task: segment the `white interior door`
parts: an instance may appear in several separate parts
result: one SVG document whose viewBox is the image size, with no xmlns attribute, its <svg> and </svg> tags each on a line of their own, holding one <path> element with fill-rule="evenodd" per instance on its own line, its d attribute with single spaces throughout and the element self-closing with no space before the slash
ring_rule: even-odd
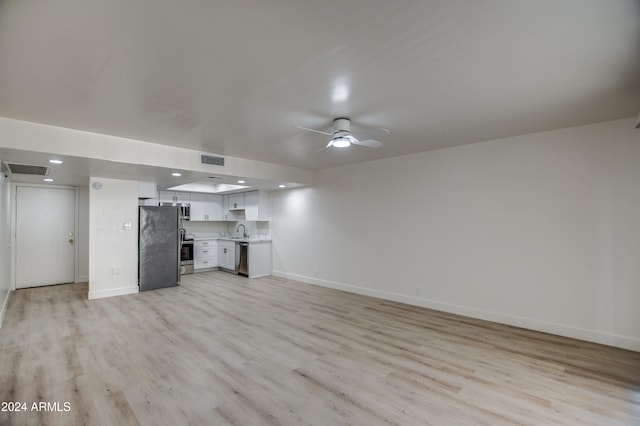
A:
<svg viewBox="0 0 640 426">
<path fill-rule="evenodd" d="M 49 188 L 18 186 L 16 194 L 16 287 L 21 288 L 75 282 L 75 189 Z"/>
</svg>

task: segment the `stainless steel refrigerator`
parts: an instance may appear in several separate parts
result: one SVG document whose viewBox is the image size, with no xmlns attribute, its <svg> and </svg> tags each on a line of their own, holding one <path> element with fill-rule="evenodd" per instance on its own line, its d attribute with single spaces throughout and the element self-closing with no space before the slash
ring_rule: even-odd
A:
<svg viewBox="0 0 640 426">
<path fill-rule="evenodd" d="M 138 278 L 140 291 L 176 286 L 180 280 L 180 245 L 179 222 L 179 208 L 174 206 L 140 206 L 139 211 L 139 265 Z"/>
</svg>

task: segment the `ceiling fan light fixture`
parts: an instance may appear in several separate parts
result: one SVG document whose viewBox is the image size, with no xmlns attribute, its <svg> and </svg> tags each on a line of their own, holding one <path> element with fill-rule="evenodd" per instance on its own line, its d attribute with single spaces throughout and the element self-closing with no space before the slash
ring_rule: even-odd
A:
<svg viewBox="0 0 640 426">
<path fill-rule="evenodd" d="M 345 148 L 350 146 L 351 144 L 350 140 L 346 137 L 336 137 L 338 138 L 334 138 L 332 142 L 332 146 L 339 148 Z"/>
</svg>

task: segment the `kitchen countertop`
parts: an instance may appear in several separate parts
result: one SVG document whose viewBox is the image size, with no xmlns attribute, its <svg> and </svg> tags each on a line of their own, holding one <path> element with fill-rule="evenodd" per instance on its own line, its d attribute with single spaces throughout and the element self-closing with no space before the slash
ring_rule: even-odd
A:
<svg viewBox="0 0 640 426">
<path fill-rule="evenodd" d="M 247 242 L 251 243 L 252 242 L 271 242 L 271 238 L 259 238 L 255 237 L 245 238 L 237 238 L 221 237 L 217 239 L 220 240 L 228 241 L 243 242 Z"/>
<path fill-rule="evenodd" d="M 254 237 L 244 238 L 226 237 L 222 237 L 218 235 L 200 234 L 192 234 L 195 240 L 202 240 L 206 239 L 209 240 L 213 239 L 218 240 L 240 242 L 247 242 L 251 243 L 256 242 L 271 242 L 271 237 Z"/>
</svg>

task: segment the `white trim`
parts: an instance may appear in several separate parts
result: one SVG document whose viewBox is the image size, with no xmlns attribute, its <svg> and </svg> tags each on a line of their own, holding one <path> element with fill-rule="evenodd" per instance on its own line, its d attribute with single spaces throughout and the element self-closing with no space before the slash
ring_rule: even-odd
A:
<svg viewBox="0 0 640 426">
<path fill-rule="evenodd" d="M 14 290 L 9 290 L 0 310 L 0 327 L 1 329 L 3 323 L 8 306 L 9 300 L 13 291 Z"/>
<path fill-rule="evenodd" d="M 139 288 L 136 284 L 136 286 L 122 287 L 113 289 L 98 291 L 89 292 L 88 297 L 89 301 L 90 300 L 103 298 L 124 295 L 139 293 Z"/>
<path fill-rule="evenodd" d="M 612 346 L 635 351 L 640 351 L 640 339 L 632 337 L 619 335 L 600 331 L 581 328 L 568 325 L 509 315 L 497 312 L 489 311 L 422 298 L 393 293 L 346 284 L 278 271 L 273 271 L 274 276 L 295 280 L 310 284 L 344 291 L 436 310 L 527 329 Z"/>
<path fill-rule="evenodd" d="M 75 283 L 84 283 L 89 281 L 89 276 L 87 275 L 79 275 L 76 279 Z"/>
<path fill-rule="evenodd" d="M 253 278 L 258 278 L 267 277 L 273 275 L 270 273 L 263 273 L 265 274 L 261 274 L 248 276 L 248 278 L 255 279 Z"/>
<path fill-rule="evenodd" d="M 79 187 L 60 185 L 49 185 L 25 183 L 11 183 L 12 196 L 12 203 L 10 223 L 11 243 L 11 273 L 10 282 L 11 290 L 16 290 L 16 264 L 17 260 L 16 253 L 16 244 L 17 202 L 17 187 L 30 187 L 52 189 L 67 189 L 74 190 L 74 236 L 75 240 L 74 249 L 74 282 L 81 282 L 79 275 L 79 254 L 78 243 L 79 221 Z"/>
<path fill-rule="evenodd" d="M 72 187 L 74 191 L 74 233 L 73 237 L 74 241 L 74 282 L 80 282 L 79 277 L 79 246 L 78 242 L 79 226 L 79 218 L 80 214 L 79 205 L 79 187 Z"/>
</svg>

